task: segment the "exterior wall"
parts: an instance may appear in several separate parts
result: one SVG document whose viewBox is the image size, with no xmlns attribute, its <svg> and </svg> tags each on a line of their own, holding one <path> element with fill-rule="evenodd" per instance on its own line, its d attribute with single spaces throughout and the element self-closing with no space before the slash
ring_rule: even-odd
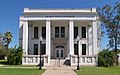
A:
<svg viewBox="0 0 120 75">
<path fill-rule="evenodd" d="M 20 19 L 20 24 L 19 28 L 20 28 L 19 38 L 19 42 L 20 46 L 22 46 L 24 50 L 24 55 L 33 55 L 34 53 L 34 47 L 33 49 L 34 44 L 38 44 L 38 54 L 40 54 L 40 40 L 38 39 L 34 39 L 34 27 L 36 27 L 36 25 L 39 29 L 39 31 L 38 35 L 40 39 L 41 35 L 42 27 L 43 27 L 47 26 L 46 31 L 46 39 L 44 39 L 42 40 L 42 44 L 46 44 L 46 55 L 45 59 L 48 59 L 48 64 L 50 61 L 50 57 L 53 58 L 55 58 L 56 53 L 55 53 L 56 48 L 54 48 L 58 45 L 63 45 L 64 47 L 64 53 L 65 58 L 69 57 L 69 55 L 74 55 L 74 44 L 77 44 L 77 39 L 74 39 L 74 26 L 78 26 L 78 36 L 81 38 L 81 27 L 86 27 L 86 38 L 79 39 L 79 55 L 82 56 L 82 44 L 86 44 L 86 56 L 90 57 L 89 56 L 89 55 L 91 56 L 98 55 L 96 54 L 99 52 L 100 48 L 100 43 L 98 42 L 102 41 L 100 39 L 100 23 L 97 19 L 96 13 L 96 9 L 94 8 L 90 9 L 78 9 L 80 10 L 74 9 L 68 9 L 64 11 L 62 10 L 37 10 L 25 9 L 24 12 L 24 16 L 21 16 Z M 55 38 L 55 26 L 65 26 L 65 38 Z M 91 62 L 93 58 L 91 57 Z M 95 56 L 96 58 L 97 60 L 97 57 Z M 84 58 L 87 59 L 87 57 Z"/>
</svg>

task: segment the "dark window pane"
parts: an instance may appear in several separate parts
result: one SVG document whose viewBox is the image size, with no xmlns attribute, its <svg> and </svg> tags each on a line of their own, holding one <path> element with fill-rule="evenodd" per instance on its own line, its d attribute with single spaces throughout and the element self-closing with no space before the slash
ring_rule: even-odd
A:
<svg viewBox="0 0 120 75">
<path fill-rule="evenodd" d="M 74 54 L 78 55 L 78 44 L 74 44 Z"/>
<path fill-rule="evenodd" d="M 59 50 L 55 50 L 58 51 L 56 53 L 56 57 L 59 57 Z"/>
<path fill-rule="evenodd" d="M 58 38 L 59 38 L 59 27 L 55 27 L 55 37 Z"/>
<path fill-rule="evenodd" d="M 82 27 L 82 38 L 86 38 L 86 27 Z"/>
<path fill-rule="evenodd" d="M 74 27 L 74 39 L 76 39 L 78 35 L 78 27 Z"/>
<path fill-rule="evenodd" d="M 44 38 L 45 40 L 46 36 L 46 27 L 42 27 L 42 38 Z"/>
<path fill-rule="evenodd" d="M 34 44 L 34 55 L 38 55 L 38 44 Z"/>
<path fill-rule="evenodd" d="M 42 49 L 41 47 L 42 51 L 41 49 L 41 55 L 47 54 L 46 53 L 46 44 L 43 44 L 41 45 Z"/>
<path fill-rule="evenodd" d="M 34 27 L 34 38 L 38 38 L 38 27 Z"/>
<path fill-rule="evenodd" d="M 82 44 L 82 55 L 86 55 L 86 44 Z"/>
<path fill-rule="evenodd" d="M 61 38 L 64 38 L 65 36 L 65 27 L 61 27 Z"/>
<path fill-rule="evenodd" d="M 63 57 L 63 50 L 61 50 L 61 57 Z"/>
</svg>

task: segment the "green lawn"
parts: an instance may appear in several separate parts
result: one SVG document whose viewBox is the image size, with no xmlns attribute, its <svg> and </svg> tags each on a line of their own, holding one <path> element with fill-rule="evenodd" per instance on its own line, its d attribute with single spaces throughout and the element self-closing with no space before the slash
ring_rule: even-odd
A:
<svg viewBox="0 0 120 75">
<path fill-rule="evenodd" d="M 21 68 L 0 68 L 0 75 L 40 75 L 45 71 L 43 70 L 33 69 Z"/>
<path fill-rule="evenodd" d="M 120 66 L 116 66 L 118 67 L 108 67 L 110 68 L 106 67 L 81 67 L 81 71 L 77 71 L 75 72 L 79 75 L 120 75 Z"/>
<path fill-rule="evenodd" d="M 21 65 L 9 65 L 6 60 L 0 60 L 0 65 L 4 65 L 5 66 L 0 66 L 0 75 L 40 75 L 46 70 L 38 70 L 39 67 L 37 66 Z"/>
</svg>

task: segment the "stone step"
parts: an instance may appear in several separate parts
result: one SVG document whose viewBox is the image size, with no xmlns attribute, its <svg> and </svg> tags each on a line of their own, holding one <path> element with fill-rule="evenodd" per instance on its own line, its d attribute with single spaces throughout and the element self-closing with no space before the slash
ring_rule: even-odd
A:
<svg viewBox="0 0 120 75">
<path fill-rule="evenodd" d="M 65 60 L 66 59 L 59 59 L 61 60 L 57 59 L 51 59 L 50 61 L 50 65 L 48 65 L 52 67 L 65 66 L 64 64 Z"/>
</svg>

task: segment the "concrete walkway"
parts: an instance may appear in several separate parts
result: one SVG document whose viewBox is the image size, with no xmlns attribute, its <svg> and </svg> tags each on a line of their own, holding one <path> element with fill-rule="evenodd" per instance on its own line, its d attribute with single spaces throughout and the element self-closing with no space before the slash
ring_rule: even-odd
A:
<svg viewBox="0 0 120 75">
<path fill-rule="evenodd" d="M 41 75 L 78 75 L 72 70 L 75 70 L 75 67 L 46 67 L 43 69 L 48 69 Z"/>
</svg>

